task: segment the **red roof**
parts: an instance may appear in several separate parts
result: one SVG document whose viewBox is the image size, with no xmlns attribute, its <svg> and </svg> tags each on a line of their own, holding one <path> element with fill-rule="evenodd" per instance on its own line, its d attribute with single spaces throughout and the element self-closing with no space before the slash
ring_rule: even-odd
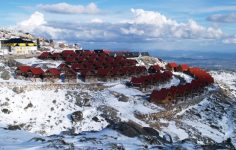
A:
<svg viewBox="0 0 236 150">
<path fill-rule="evenodd" d="M 166 89 L 164 88 L 159 91 L 155 90 L 154 90 L 151 95 L 151 101 L 157 102 L 163 100 L 167 97 L 169 91 Z"/>
<path fill-rule="evenodd" d="M 33 75 L 41 75 L 45 72 L 40 68 L 31 68 L 31 71 Z"/>
<path fill-rule="evenodd" d="M 69 66 L 63 63 L 61 64 L 56 68 L 58 69 L 61 70 L 59 69 L 66 68 L 71 68 Z"/>
<path fill-rule="evenodd" d="M 176 68 L 177 66 L 178 65 L 174 62 L 170 62 L 172 63 L 168 63 L 167 65 L 172 68 Z"/>
<path fill-rule="evenodd" d="M 77 63 L 75 63 L 71 65 L 71 68 L 75 71 L 79 71 L 77 70 L 81 69 L 81 64 Z"/>
<path fill-rule="evenodd" d="M 161 68 L 160 67 L 159 65 L 154 65 L 150 66 L 148 70 L 152 72 L 159 72 Z"/>
<path fill-rule="evenodd" d="M 42 52 L 40 56 L 38 57 L 41 58 L 46 58 L 52 55 L 50 52 Z"/>
<path fill-rule="evenodd" d="M 50 72 L 51 74 L 55 76 L 60 75 L 60 71 L 58 69 L 54 68 L 51 68 L 49 69 L 45 72 Z"/>
<path fill-rule="evenodd" d="M 23 73 L 28 73 L 26 72 L 30 71 L 31 67 L 29 66 L 19 66 L 17 69 L 21 71 Z"/>
<path fill-rule="evenodd" d="M 180 67 L 182 71 L 187 71 L 189 68 L 190 67 L 186 64 L 182 64 L 178 66 Z"/>
<path fill-rule="evenodd" d="M 61 53 L 53 53 L 52 56 L 54 58 L 60 58 L 61 57 Z"/>
</svg>

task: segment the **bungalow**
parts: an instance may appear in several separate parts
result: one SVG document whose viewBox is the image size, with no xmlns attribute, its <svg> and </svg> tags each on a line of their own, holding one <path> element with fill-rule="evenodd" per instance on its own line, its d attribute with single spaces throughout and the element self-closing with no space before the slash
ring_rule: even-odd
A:
<svg viewBox="0 0 236 150">
<path fill-rule="evenodd" d="M 178 66 L 175 62 L 170 62 L 172 63 L 168 63 L 166 66 L 167 69 L 171 71 L 176 71 Z"/>
<path fill-rule="evenodd" d="M 80 75 L 83 81 L 84 80 L 85 81 L 90 80 L 94 80 L 95 72 L 94 70 L 86 69 L 80 71 Z"/>
<path fill-rule="evenodd" d="M 179 71 L 184 72 L 188 71 L 189 67 L 187 64 L 182 64 L 178 66 L 177 69 Z"/>
<path fill-rule="evenodd" d="M 144 78 L 139 78 L 141 77 L 135 78 L 137 77 L 132 77 L 131 81 L 130 82 L 133 86 L 138 87 L 142 87 L 144 83 Z"/>
<path fill-rule="evenodd" d="M 63 50 L 61 54 L 62 56 L 62 57 L 64 60 L 69 57 L 76 57 L 77 56 L 75 52 L 76 51 L 70 50 L 64 50 L 64 52 Z"/>
<path fill-rule="evenodd" d="M 70 65 L 77 62 L 76 58 L 74 57 L 69 57 L 65 58 L 65 60 L 66 64 Z"/>
<path fill-rule="evenodd" d="M 60 71 L 58 69 L 54 68 L 51 68 L 47 70 L 44 74 L 46 78 L 59 78 L 60 76 Z"/>
<path fill-rule="evenodd" d="M 52 54 L 49 52 L 43 52 L 37 57 L 40 59 L 45 60 L 43 59 L 48 59 L 52 58 Z"/>
<path fill-rule="evenodd" d="M 62 59 L 61 53 L 53 53 L 51 57 L 52 57 L 53 60 L 58 60 Z"/>
<path fill-rule="evenodd" d="M 39 67 L 37 68 L 31 68 L 30 71 L 30 76 L 34 78 L 41 78 L 43 80 L 44 71 Z"/>
<path fill-rule="evenodd" d="M 17 68 L 15 72 L 17 77 L 18 75 L 28 77 L 29 76 L 29 72 L 31 68 L 30 66 L 21 66 L 17 67 Z"/>
<path fill-rule="evenodd" d="M 81 64 L 79 63 L 75 63 L 71 65 L 71 68 L 76 72 L 80 71 L 81 69 Z"/>
<path fill-rule="evenodd" d="M 152 102 L 158 104 L 166 104 L 170 103 L 173 99 L 173 97 L 171 95 L 169 90 L 164 88 L 159 91 L 155 90 L 153 90 L 153 92 L 151 94 L 150 98 L 150 102 Z"/>
<path fill-rule="evenodd" d="M 159 73 L 161 69 L 159 65 L 153 65 L 149 67 L 148 72 L 151 73 Z"/>
</svg>

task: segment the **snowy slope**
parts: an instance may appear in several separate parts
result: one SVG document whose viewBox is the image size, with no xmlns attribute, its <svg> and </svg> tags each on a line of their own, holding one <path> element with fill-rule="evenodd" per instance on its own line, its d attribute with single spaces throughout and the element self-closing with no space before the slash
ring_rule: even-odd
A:
<svg viewBox="0 0 236 150">
<path fill-rule="evenodd" d="M 111 148 L 110 141 L 117 144 L 121 143 L 126 149 L 143 148 L 147 144 L 151 150 L 152 146 L 137 138 L 128 138 L 113 130 L 107 129 L 109 122 L 106 118 L 111 118 L 117 121 L 128 121 L 132 120 L 142 126 L 150 126 L 158 130 L 161 136 L 167 133 L 171 135 L 174 142 L 178 143 L 181 140 L 192 138 L 199 144 L 206 144 L 219 143 L 230 137 L 236 146 L 236 131 L 235 127 L 236 119 L 235 115 L 236 105 L 228 95 L 221 91 L 221 88 L 235 95 L 235 72 L 221 72 L 211 72 L 217 82 L 214 86 L 207 88 L 205 93 L 198 97 L 197 103 L 191 103 L 191 99 L 183 105 L 179 105 L 170 110 L 163 106 L 153 104 L 147 101 L 151 90 L 143 91 L 134 88 L 126 87 L 124 81 L 120 81 L 92 84 L 84 83 L 80 81 L 76 90 L 67 86 L 54 87 L 51 83 L 34 82 L 14 79 L 13 77 L 7 81 L 1 79 L 0 94 L 0 127 L 0 148 L 9 149 L 27 149 L 46 149 L 51 148 L 49 145 L 57 146 L 63 143 L 62 139 L 67 143 L 72 143 L 75 148 L 97 147 L 96 148 L 102 147 Z M 183 79 L 188 83 L 192 81 L 191 77 L 182 73 L 174 72 L 174 77 L 168 82 L 157 86 L 153 89 L 167 88 L 178 85 Z M 159 119 L 153 120 L 138 118 L 135 114 L 161 114 L 164 112 L 175 112 L 170 116 L 160 115 Z M 151 59 L 146 61 L 147 58 L 136 58 L 140 65 L 149 66 L 156 63 L 162 66 L 166 63 L 162 62 L 158 59 Z M 75 123 L 71 121 L 71 114 L 76 111 L 81 111 L 83 115 L 82 121 Z M 19 131 L 11 131 L 1 128 L 8 128 L 12 126 L 18 127 L 29 132 Z M 47 141 L 41 142 L 31 141 L 32 137 L 39 137 Z M 27 65 L 32 65 L 32 61 L 18 60 Z M 64 135 L 69 132 L 73 134 L 82 133 L 82 134 L 75 136 Z M 16 91 L 14 87 L 21 87 L 24 91 Z M 72 146 L 68 144 L 63 149 Z M 86 104 L 80 101 L 87 100 Z M 58 142 L 49 141 L 53 139 Z M 95 133 L 90 131 L 100 131 Z M 7 70 L 11 71 L 9 67 Z M 195 145 L 191 143 L 190 146 Z M 7 135 L 6 139 L 3 138 Z M 4 67 L 4 64 L 0 64 Z"/>
<path fill-rule="evenodd" d="M 224 89 L 228 89 L 230 90 L 229 93 L 233 94 L 233 95 L 236 99 L 236 72 L 228 71 L 212 71 L 210 72 L 212 76 L 213 76 L 217 83 L 218 82 L 220 86 L 220 87 Z"/>
</svg>

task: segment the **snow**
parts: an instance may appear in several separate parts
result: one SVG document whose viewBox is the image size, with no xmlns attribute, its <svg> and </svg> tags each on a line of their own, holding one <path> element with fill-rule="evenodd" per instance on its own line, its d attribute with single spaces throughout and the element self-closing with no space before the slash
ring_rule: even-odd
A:
<svg viewBox="0 0 236 150">
<path fill-rule="evenodd" d="M 211 128 L 210 126 L 200 122 L 191 120 L 184 120 L 186 121 L 182 121 L 185 123 L 197 129 L 198 129 L 199 132 L 201 132 L 201 135 L 207 137 L 208 137 L 219 143 L 223 141 L 225 139 L 221 138 L 224 137 L 224 134 L 215 129 Z"/>
<path fill-rule="evenodd" d="M 122 84 L 118 84 L 108 89 L 111 91 L 114 91 L 125 95 L 128 96 L 143 95 L 145 95 L 140 91 L 136 89 L 130 88 L 129 88 Z"/>
<path fill-rule="evenodd" d="M 192 83 L 190 82 L 194 79 L 192 77 L 182 72 L 173 72 L 174 75 L 179 76 L 182 78 L 184 78 L 187 83 Z"/>
<path fill-rule="evenodd" d="M 162 89 L 163 88 L 169 89 L 171 86 L 178 86 L 180 84 L 180 80 L 174 76 L 173 76 L 170 81 L 167 82 L 163 84 L 158 85 L 156 88 L 158 90 Z"/>
<path fill-rule="evenodd" d="M 186 131 L 182 129 L 177 127 L 174 121 L 168 121 L 169 125 L 166 127 L 162 128 L 162 132 L 165 132 L 171 135 L 172 138 L 174 138 L 173 141 L 175 138 L 175 142 L 177 140 L 183 140 L 189 138 L 188 134 L 185 132 Z M 161 120 L 163 122 L 167 122 L 162 120 Z"/>
<path fill-rule="evenodd" d="M 83 128 L 78 128 L 78 132 L 93 130 L 100 130 L 106 126 L 107 126 L 107 122 L 102 122 L 99 124 L 95 123 L 91 124 L 91 117 L 93 117 L 88 114 L 94 114 L 95 110 L 90 108 L 82 108 L 76 105 L 75 104 L 75 99 L 70 99 L 66 98 L 67 90 L 33 90 L 18 94 L 14 93 L 11 89 L 5 88 L 1 88 L 0 92 L 2 109 L 7 109 L 11 112 L 9 114 L 5 113 L 0 113 L 0 120 L 1 124 L 6 124 L 4 125 L 13 124 L 25 124 L 28 131 L 35 133 L 45 134 L 47 135 L 58 134 L 62 131 L 64 131 L 73 126 L 70 119 L 69 120 L 68 115 L 74 112 L 79 110 L 84 112 L 85 116 L 84 120 L 81 123 L 85 125 L 81 127 Z M 26 108 L 31 102 L 32 107 Z M 74 126 L 78 127 L 79 125 Z"/>
<path fill-rule="evenodd" d="M 5 130 L 1 128 L 0 129 L 0 149 L 14 150 L 19 149 L 40 149 L 43 147 L 39 146 L 39 143 L 30 142 L 31 139 L 35 137 L 40 137 L 40 135 L 34 134 L 24 131 L 16 130 L 18 131 L 13 131 Z"/>
<path fill-rule="evenodd" d="M 228 88 L 232 91 L 230 91 L 236 99 L 236 72 L 224 71 L 211 71 L 210 74 L 212 75 L 216 82 L 218 82 L 221 88 L 226 89 Z"/>
<path fill-rule="evenodd" d="M 43 65 L 45 65 L 49 68 L 54 68 L 58 67 L 62 62 L 63 64 L 63 61 L 60 61 L 56 60 L 58 61 L 52 60 L 43 60 L 33 57 L 34 58 L 20 59 L 15 59 L 16 61 L 22 64 L 30 66 L 39 65 L 37 66 L 43 67 Z"/>
</svg>

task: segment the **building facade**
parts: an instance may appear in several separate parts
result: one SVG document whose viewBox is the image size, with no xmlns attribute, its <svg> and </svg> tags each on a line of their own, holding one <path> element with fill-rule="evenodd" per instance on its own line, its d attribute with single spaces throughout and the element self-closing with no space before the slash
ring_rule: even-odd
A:
<svg viewBox="0 0 236 150">
<path fill-rule="evenodd" d="M 20 38 L 12 38 L 14 39 L 2 40 L 1 39 L 0 52 L 3 55 L 9 54 L 16 55 L 18 55 L 35 54 L 37 50 L 37 44 L 32 41 L 24 40 Z"/>
</svg>

